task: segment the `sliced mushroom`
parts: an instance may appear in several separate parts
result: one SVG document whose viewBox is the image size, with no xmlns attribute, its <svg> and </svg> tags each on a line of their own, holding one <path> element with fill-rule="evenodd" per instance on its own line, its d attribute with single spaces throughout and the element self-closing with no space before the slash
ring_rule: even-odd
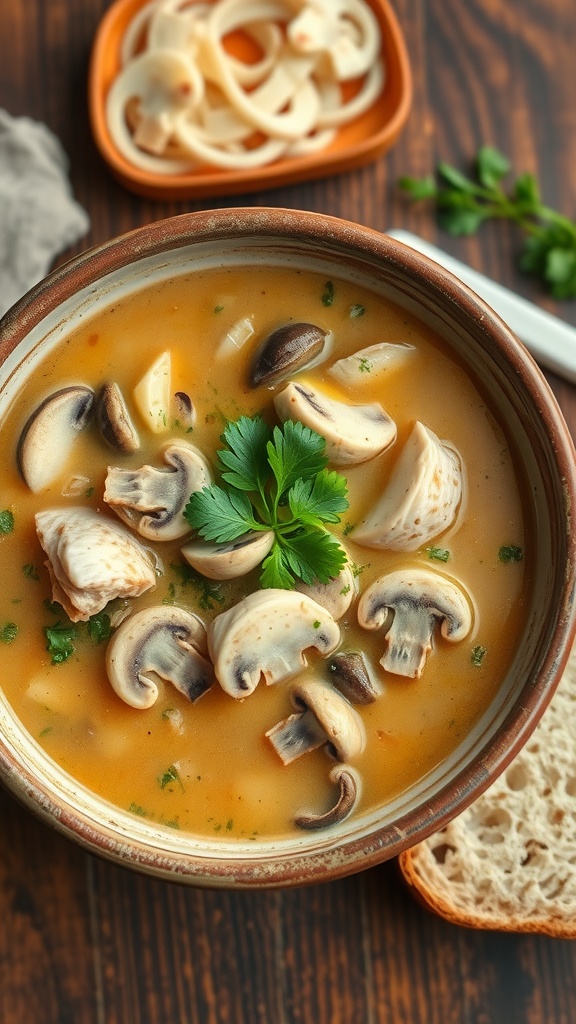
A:
<svg viewBox="0 0 576 1024">
<path fill-rule="evenodd" d="M 358 590 L 357 579 L 354 575 L 350 561 L 346 561 L 338 576 L 323 584 L 318 581 L 312 584 L 298 583 L 295 589 L 309 597 L 328 610 L 334 619 L 339 620 L 347 611 Z"/>
<path fill-rule="evenodd" d="M 156 584 L 156 576 L 149 554 L 132 533 L 119 523 L 91 509 L 80 507 L 65 507 L 45 510 L 36 514 L 36 528 L 40 542 L 48 557 L 46 564 L 51 578 L 53 599 L 60 603 L 72 621 L 85 621 L 102 610 L 113 599 L 139 596 Z"/>
<path fill-rule="evenodd" d="M 361 753 L 365 745 L 365 732 L 363 723 L 358 713 L 338 691 L 321 680 L 307 678 L 294 685 L 291 696 L 297 711 L 265 733 L 285 766 L 304 754 L 325 745 L 331 754 L 339 761 L 350 761 Z"/>
<path fill-rule="evenodd" d="M 329 662 L 328 667 L 331 682 L 351 703 L 363 705 L 372 703 L 381 695 L 370 676 L 363 654 L 358 652 L 341 652 L 332 656 Z"/>
<path fill-rule="evenodd" d="M 326 439 L 326 454 L 333 465 L 345 465 L 361 463 L 376 456 L 390 446 L 396 438 L 396 425 L 379 403 L 360 405 L 349 405 L 331 398 L 306 382 L 292 382 L 273 399 L 279 416 L 283 421 L 290 420 L 302 422 Z"/>
<path fill-rule="evenodd" d="M 277 329 L 270 334 L 256 353 L 249 370 L 249 382 L 252 387 L 269 386 L 307 365 L 322 352 L 327 334 L 322 328 L 310 323 L 289 323 Z"/>
<path fill-rule="evenodd" d="M 176 439 L 165 443 L 159 452 L 167 467 L 159 469 L 146 465 L 137 470 L 109 467 L 105 483 L 104 499 L 114 510 L 123 521 L 149 540 L 165 541 L 179 538 L 190 532 L 190 527 L 183 515 L 183 511 L 192 492 L 209 486 L 211 481 L 209 468 L 201 452 L 184 440 Z"/>
<path fill-rule="evenodd" d="M 337 764 L 331 768 L 329 775 L 330 781 L 339 787 L 339 796 L 333 807 L 323 814 L 303 813 L 295 816 L 294 822 L 298 827 L 309 830 L 316 830 L 326 828 L 339 823 L 346 819 L 353 811 L 359 798 L 361 787 L 357 774 L 349 765 Z"/>
<path fill-rule="evenodd" d="M 236 578 L 247 574 L 263 560 L 272 548 L 275 535 L 273 531 L 251 532 L 231 542 L 220 544 L 205 542 L 198 540 L 192 541 L 181 549 L 181 553 L 189 564 L 203 575 L 211 579 L 222 580 Z"/>
<path fill-rule="evenodd" d="M 82 385 L 74 385 L 62 389 L 47 397 L 34 411 L 23 428 L 17 447 L 17 465 L 24 480 L 32 492 L 39 492 L 49 487 L 63 471 L 77 437 L 87 424 L 94 397 L 92 389 Z"/>
<path fill-rule="evenodd" d="M 340 639 L 340 629 L 330 614 L 313 600 L 297 592 L 279 589 L 264 589 L 250 595 L 233 607 L 215 618 L 208 630 L 208 644 L 217 679 L 224 690 L 236 699 L 251 695 L 263 675 L 267 684 L 273 684 L 295 675 L 308 665 L 304 651 L 315 647 L 323 657 L 335 651 Z"/>
<path fill-rule="evenodd" d="M 380 343 L 363 349 L 349 356 L 336 361 L 328 371 L 331 376 L 346 388 L 356 389 L 371 384 L 374 380 L 389 374 L 399 367 L 403 365 L 415 350 L 414 346 L 408 344 Z"/>
<path fill-rule="evenodd" d="M 135 387 L 133 393 L 134 400 L 144 423 L 153 433 L 161 433 L 167 430 L 171 390 L 171 356 L 169 351 L 165 351 L 154 362 Z"/>
<path fill-rule="evenodd" d="M 154 679 L 154 675 L 171 683 L 193 703 L 214 683 L 213 669 L 207 657 L 205 628 L 196 616 L 178 607 L 161 605 L 144 609 L 125 621 L 110 639 L 106 654 L 106 665 L 109 681 L 120 698 L 132 707 L 143 709 L 152 706 L 158 698 L 158 686 Z"/>
<path fill-rule="evenodd" d="M 174 401 L 176 409 L 176 416 L 181 426 L 188 428 L 194 427 L 196 420 L 196 410 L 191 398 L 186 392 L 179 391 L 174 394 Z"/>
<path fill-rule="evenodd" d="M 385 637 L 387 648 L 380 662 L 385 670 L 394 674 L 418 679 L 422 674 L 428 654 L 432 648 L 433 633 L 439 622 L 442 637 L 453 643 L 463 640 L 471 630 L 472 620 L 470 602 L 459 586 L 436 572 L 415 568 L 395 571 L 376 580 L 362 595 L 358 609 L 358 621 L 363 628 L 371 630 L 379 629 L 386 623 L 389 613 L 393 612 L 392 622 Z"/>
<path fill-rule="evenodd" d="M 463 462 L 458 452 L 446 442 L 439 439 L 433 431 L 417 420 L 408 440 L 399 457 L 383 495 L 363 521 L 353 531 L 353 540 L 366 547 L 408 551 L 414 551 L 446 530 L 454 521 L 463 496 L 465 479 Z"/>
<path fill-rule="evenodd" d="M 109 446 L 118 452 L 129 453 L 139 450 L 140 444 L 138 434 L 128 412 L 123 395 L 118 385 L 114 382 L 107 382 L 102 387 L 97 398 L 96 409 L 96 420 L 102 436 Z"/>
</svg>

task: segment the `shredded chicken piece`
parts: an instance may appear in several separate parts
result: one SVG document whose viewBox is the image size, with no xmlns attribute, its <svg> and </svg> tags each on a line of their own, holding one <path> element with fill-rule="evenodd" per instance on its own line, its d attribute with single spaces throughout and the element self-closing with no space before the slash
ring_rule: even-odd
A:
<svg viewBox="0 0 576 1024">
<path fill-rule="evenodd" d="M 52 584 L 53 599 L 61 604 L 71 621 L 85 621 L 103 609 L 108 602 L 116 598 L 136 597 L 155 585 L 156 578 L 149 554 L 128 529 L 93 510 L 79 507 L 46 509 L 36 515 L 36 529 L 41 544 L 48 557 L 46 561 Z"/>
</svg>

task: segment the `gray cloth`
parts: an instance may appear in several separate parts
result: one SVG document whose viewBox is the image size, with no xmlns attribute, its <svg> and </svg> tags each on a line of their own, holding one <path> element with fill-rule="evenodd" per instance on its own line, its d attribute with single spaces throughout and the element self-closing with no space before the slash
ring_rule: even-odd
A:
<svg viewBox="0 0 576 1024">
<path fill-rule="evenodd" d="M 89 216 L 73 198 L 67 174 L 68 161 L 60 142 L 46 126 L 25 117 L 14 118 L 0 109 L 0 316 L 30 288 L 44 277 L 56 255 L 76 241 L 89 230 Z"/>
</svg>

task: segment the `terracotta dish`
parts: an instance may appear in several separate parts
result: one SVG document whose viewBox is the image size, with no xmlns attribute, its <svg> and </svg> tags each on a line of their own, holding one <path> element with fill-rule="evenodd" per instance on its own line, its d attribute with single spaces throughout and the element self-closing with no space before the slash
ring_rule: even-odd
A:
<svg viewBox="0 0 576 1024">
<path fill-rule="evenodd" d="M 300 157 L 278 160 L 272 164 L 252 170 L 235 171 L 210 169 L 167 177 L 144 171 L 132 166 L 117 150 L 110 139 L 105 116 L 105 104 L 107 93 L 120 67 L 119 53 L 123 34 L 137 11 L 144 6 L 145 0 L 116 0 L 108 9 L 98 29 L 94 43 L 89 72 L 89 111 L 91 127 L 97 147 L 114 174 L 127 188 L 143 196 L 165 200 L 199 198 L 251 192 L 343 172 L 373 161 L 395 143 L 407 119 L 411 103 L 412 86 L 409 62 L 401 30 L 389 0 L 368 0 L 380 24 L 382 39 L 382 52 L 386 70 L 386 80 L 383 93 L 368 111 L 341 129 L 333 143 L 326 149 Z"/>
<path fill-rule="evenodd" d="M 93 249 L 66 264 L 29 292 L 0 322 L 0 407 L 3 417 L 27 379 L 37 373 L 40 359 L 97 310 L 117 306 L 124 297 L 187 273 L 214 268 L 290 267 L 304 283 L 308 272 L 321 282 L 346 282 L 400 308 L 399 318 L 415 319 L 438 337 L 442 348 L 472 381 L 509 443 L 518 472 L 525 482 L 524 500 L 534 542 L 526 556 L 530 568 L 518 639 L 511 651 L 508 666 L 482 714 L 461 734 L 452 752 L 382 805 L 364 810 L 322 830 L 259 838 L 256 843 L 228 837 L 225 830 L 215 838 L 179 831 L 107 801 L 70 777 L 23 725 L 0 689 L 0 776 L 5 785 L 41 818 L 92 851 L 137 870 L 198 885 L 242 888 L 295 885 L 333 879 L 374 865 L 405 850 L 437 830 L 473 801 L 507 765 L 527 740 L 551 698 L 567 658 L 574 633 L 575 546 L 571 515 L 576 500 L 574 448 L 555 399 L 534 361 L 498 316 L 466 286 L 425 256 L 375 231 L 327 216 L 290 210 L 253 208 L 206 211 L 154 223 Z M 363 322 L 364 309 L 351 307 L 343 321 Z M 316 299 L 320 311 L 332 303 L 330 293 L 323 304 Z M 260 682 L 263 694 L 280 692 Z"/>
</svg>

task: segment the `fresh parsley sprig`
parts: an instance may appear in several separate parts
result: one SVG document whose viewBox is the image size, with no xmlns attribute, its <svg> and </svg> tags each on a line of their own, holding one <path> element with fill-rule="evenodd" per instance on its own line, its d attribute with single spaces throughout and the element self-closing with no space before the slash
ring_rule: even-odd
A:
<svg viewBox="0 0 576 1024">
<path fill-rule="evenodd" d="M 273 547 L 262 563 L 261 587 L 292 589 L 297 579 L 309 584 L 318 580 L 323 583 L 338 575 L 347 558 L 340 544 L 326 529 L 324 523 L 338 523 L 341 515 L 348 507 L 346 478 L 326 468 L 325 439 L 299 422 L 288 421 L 281 427 L 271 428 L 260 416 L 244 417 L 227 425 L 221 437 L 225 447 L 217 453 L 223 482 L 192 494 L 184 512 L 187 521 L 205 540 L 226 543 L 237 539 L 249 531 L 274 531 Z"/>
<path fill-rule="evenodd" d="M 506 219 L 514 221 L 526 235 L 520 261 L 521 269 L 540 277 L 555 298 L 562 299 L 576 298 L 576 223 L 541 202 L 539 187 L 535 176 L 529 173 L 518 175 L 507 192 L 501 184 L 511 169 L 508 159 L 493 147 L 484 146 L 479 149 L 475 163 L 475 181 L 446 163 L 438 164 L 437 171 L 440 183 L 432 176 L 421 179 L 402 177 L 398 184 L 414 200 L 429 199 L 435 201 L 439 226 L 454 236 L 474 234 L 485 221 L 491 219 Z"/>
</svg>

